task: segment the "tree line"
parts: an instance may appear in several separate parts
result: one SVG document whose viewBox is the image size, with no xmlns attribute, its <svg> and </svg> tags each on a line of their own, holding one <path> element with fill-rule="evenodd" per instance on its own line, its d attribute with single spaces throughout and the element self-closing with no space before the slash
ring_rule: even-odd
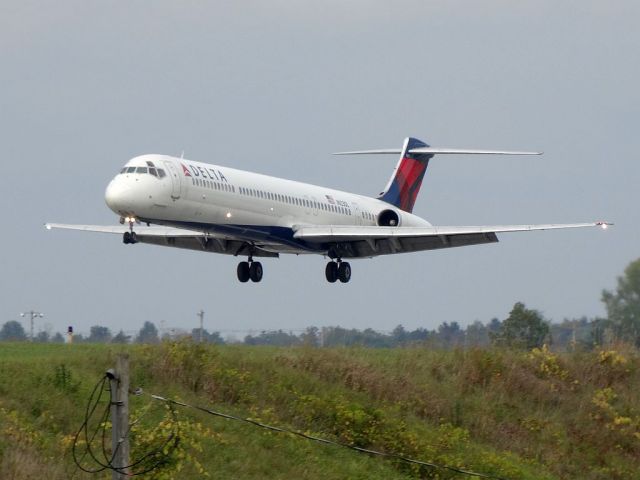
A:
<svg viewBox="0 0 640 480">
<path fill-rule="evenodd" d="M 369 347 L 389 348 L 416 345 L 423 345 L 436 348 L 483 347 L 491 345 L 528 349 L 548 344 L 560 349 L 581 348 L 592 348 L 621 341 L 640 347 L 640 259 L 630 263 L 619 278 L 615 291 L 603 290 L 601 299 L 605 305 L 607 318 L 592 318 L 566 319 L 558 323 L 549 321 L 537 310 L 528 308 L 521 302 L 515 303 L 507 318 L 502 320 L 494 318 L 485 324 L 477 320 L 463 328 L 456 322 L 442 322 L 434 331 L 423 328 L 408 330 L 401 325 L 396 326 L 390 333 L 379 332 L 369 328 L 363 330 L 343 328 L 339 326 L 319 328 L 312 326 L 299 334 L 282 330 L 263 331 L 255 335 L 246 335 L 241 343 L 252 345 L 290 346 L 301 345 L 326 347 L 359 345 Z M 205 329 L 194 328 L 190 333 L 165 333 L 161 335 L 153 322 L 146 321 L 136 336 L 127 335 L 121 330 L 114 335 L 108 327 L 99 325 L 91 326 L 89 336 L 75 335 L 73 342 L 108 343 L 157 343 L 163 340 L 190 337 L 195 341 L 213 344 L 225 343 L 219 332 L 209 332 Z M 24 341 L 29 339 L 19 321 L 7 321 L 0 330 L 0 340 L 11 341 Z M 38 332 L 32 341 L 60 343 L 65 342 L 61 333 Z"/>
</svg>

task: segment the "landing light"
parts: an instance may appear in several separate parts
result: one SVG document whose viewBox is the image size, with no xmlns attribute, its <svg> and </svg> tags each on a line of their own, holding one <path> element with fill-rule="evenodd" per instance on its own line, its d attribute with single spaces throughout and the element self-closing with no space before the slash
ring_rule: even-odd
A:
<svg viewBox="0 0 640 480">
<path fill-rule="evenodd" d="M 231 212 L 227 212 L 226 214 L 226 218 L 231 218 L 232 216 Z"/>
<path fill-rule="evenodd" d="M 608 229 L 609 226 L 613 224 L 603 221 L 599 221 L 601 222 L 597 222 L 597 225 L 601 227 L 604 230 Z"/>
</svg>

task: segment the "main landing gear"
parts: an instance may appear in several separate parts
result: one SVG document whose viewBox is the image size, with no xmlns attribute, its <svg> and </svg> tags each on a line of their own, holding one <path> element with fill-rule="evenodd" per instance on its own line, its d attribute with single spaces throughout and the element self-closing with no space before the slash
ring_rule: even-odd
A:
<svg viewBox="0 0 640 480">
<path fill-rule="evenodd" d="M 328 282 L 334 283 L 338 280 L 343 283 L 349 283 L 351 276 L 351 268 L 349 263 L 338 259 L 337 262 L 331 261 L 326 265 L 325 271 L 325 275 Z"/>
<path fill-rule="evenodd" d="M 244 261 L 239 263 L 237 269 L 237 277 L 240 282 L 245 283 L 250 280 L 256 283 L 261 281 L 263 276 L 263 268 L 260 262 L 254 262 L 251 256 L 248 261 Z"/>
</svg>

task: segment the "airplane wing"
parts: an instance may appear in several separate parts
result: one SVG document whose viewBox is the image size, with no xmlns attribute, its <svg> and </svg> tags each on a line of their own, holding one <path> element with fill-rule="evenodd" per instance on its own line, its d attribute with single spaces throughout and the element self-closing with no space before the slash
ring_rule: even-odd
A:
<svg viewBox="0 0 640 480">
<path fill-rule="evenodd" d="M 163 237 L 203 237 L 208 236 L 204 232 L 178 228 L 158 226 L 144 226 L 136 225 L 134 229 L 138 236 Z M 44 227 L 49 230 L 54 229 L 63 229 L 83 231 L 103 233 L 119 234 L 121 235 L 130 230 L 128 225 L 107 226 L 97 225 L 75 225 L 69 224 L 47 223 Z"/>
<path fill-rule="evenodd" d="M 393 227 L 367 226 L 301 226 L 295 229 L 294 237 L 311 243 L 334 244 L 341 250 L 341 255 L 346 258 L 374 256 L 388 254 L 411 252 L 497 242 L 496 233 L 574 228 L 595 227 L 607 228 L 610 224 L 605 222 L 593 222 L 591 223 L 522 225 L 472 226 Z"/>
<path fill-rule="evenodd" d="M 220 235 L 196 230 L 162 226 L 152 226 L 136 225 L 134 229 L 138 242 L 143 243 L 194 250 L 233 255 L 246 254 L 247 242 L 233 237 Z M 103 226 L 99 225 L 75 225 L 69 224 L 47 223 L 44 227 L 49 230 L 54 229 L 62 229 L 122 235 L 130 230 L 128 225 Z M 270 250 L 267 245 L 254 245 L 253 256 L 258 257 L 278 257 L 278 253 Z"/>
</svg>

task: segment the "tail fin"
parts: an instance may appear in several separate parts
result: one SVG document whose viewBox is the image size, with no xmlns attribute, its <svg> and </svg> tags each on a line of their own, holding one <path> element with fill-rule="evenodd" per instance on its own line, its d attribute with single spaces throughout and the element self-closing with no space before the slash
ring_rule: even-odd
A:
<svg viewBox="0 0 640 480">
<path fill-rule="evenodd" d="M 334 154 L 339 155 L 401 154 L 400 159 L 385 189 L 378 198 L 410 213 L 412 212 L 425 173 L 430 159 L 437 154 L 455 155 L 462 154 L 499 155 L 540 155 L 542 152 L 493 150 L 464 149 L 431 147 L 425 143 L 414 138 L 406 138 L 401 150 L 397 149 L 383 149 L 340 152 Z"/>
<path fill-rule="evenodd" d="M 411 153 L 410 150 L 430 146 L 425 143 L 417 139 L 409 137 L 405 139 L 399 160 L 395 169 L 387 185 L 378 198 L 399 208 L 410 213 L 412 212 L 419 191 L 430 159 L 434 156 L 432 153 Z"/>
</svg>

